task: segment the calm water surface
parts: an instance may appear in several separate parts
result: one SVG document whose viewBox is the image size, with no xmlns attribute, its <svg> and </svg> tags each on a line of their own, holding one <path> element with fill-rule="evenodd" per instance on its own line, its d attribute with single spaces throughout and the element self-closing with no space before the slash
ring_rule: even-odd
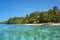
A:
<svg viewBox="0 0 60 40">
<path fill-rule="evenodd" d="M 14 24 L 8 25 L 4 24 L 0 24 L 0 40 L 60 40 L 60 25 L 55 26 L 47 25 L 35 26 L 37 25 L 33 26 L 21 25 L 17 25 L 19 24 L 15 25 Z"/>
</svg>

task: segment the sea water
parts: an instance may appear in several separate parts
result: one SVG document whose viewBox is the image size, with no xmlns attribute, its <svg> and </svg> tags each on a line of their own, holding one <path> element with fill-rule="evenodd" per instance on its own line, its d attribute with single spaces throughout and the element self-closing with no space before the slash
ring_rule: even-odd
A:
<svg viewBox="0 0 60 40">
<path fill-rule="evenodd" d="M 60 40 L 60 25 L 54 25 L 56 26 L 52 25 L 34 25 L 36 26 L 32 25 L 25 25 L 21 24 L 23 25 L 19 24 L 0 24 L 0 40 Z"/>
</svg>

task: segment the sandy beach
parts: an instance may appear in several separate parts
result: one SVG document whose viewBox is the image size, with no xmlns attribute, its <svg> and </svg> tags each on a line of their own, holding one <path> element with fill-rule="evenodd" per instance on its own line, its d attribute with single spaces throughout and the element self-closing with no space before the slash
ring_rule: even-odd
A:
<svg viewBox="0 0 60 40">
<path fill-rule="evenodd" d="M 48 24 L 51 25 L 60 25 L 60 23 L 50 23 L 52 24 Z"/>
<path fill-rule="evenodd" d="M 39 24 L 23 24 L 26 25 L 60 25 L 60 23 L 41 23 Z"/>
</svg>

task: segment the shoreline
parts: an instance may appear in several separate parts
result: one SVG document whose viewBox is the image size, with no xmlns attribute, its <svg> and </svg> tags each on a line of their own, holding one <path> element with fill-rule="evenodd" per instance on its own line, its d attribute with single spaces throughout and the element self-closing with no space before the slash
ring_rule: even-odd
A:
<svg viewBox="0 0 60 40">
<path fill-rule="evenodd" d="M 22 24 L 25 25 L 60 25 L 60 23 L 41 23 L 39 24 Z"/>
<path fill-rule="evenodd" d="M 14 25 L 60 25 L 60 23 L 39 23 L 39 24 L 14 24 Z M 11 24 L 7 24 L 7 25 L 11 25 Z M 13 24 L 12 25 L 13 25 Z"/>
</svg>

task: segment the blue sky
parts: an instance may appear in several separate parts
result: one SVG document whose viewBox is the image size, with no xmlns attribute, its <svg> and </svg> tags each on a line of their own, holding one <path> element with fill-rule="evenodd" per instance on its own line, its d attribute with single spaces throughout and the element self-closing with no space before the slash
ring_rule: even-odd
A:
<svg viewBox="0 0 60 40">
<path fill-rule="evenodd" d="M 47 11 L 48 9 L 52 9 L 53 6 L 58 6 L 56 7 L 60 8 L 60 0 L 0 0 L 0 22 L 3 21 L 4 21 L 10 18 L 11 17 L 17 16 L 15 17 L 19 16 L 17 17 L 25 16 L 26 14 L 30 14 L 31 12 L 38 11 Z"/>
</svg>

